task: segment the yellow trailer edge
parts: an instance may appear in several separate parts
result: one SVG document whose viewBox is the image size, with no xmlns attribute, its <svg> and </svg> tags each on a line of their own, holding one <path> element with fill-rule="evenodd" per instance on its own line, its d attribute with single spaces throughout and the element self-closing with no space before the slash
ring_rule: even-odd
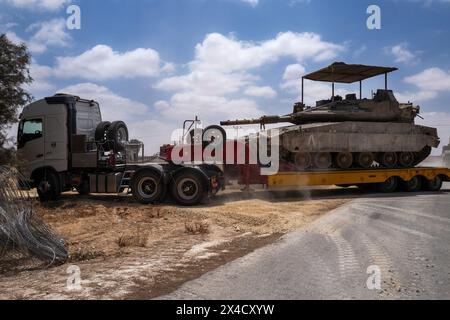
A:
<svg viewBox="0 0 450 320">
<path fill-rule="evenodd" d="M 353 186 L 372 185 L 378 184 L 382 186 L 389 183 L 395 190 L 399 185 L 403 185 L 406 189 L 433 189 L 429 191 L 434 191 L 440 182 L 439 190 L 442 185 L 442 181 L 450 181 L 450 169 L 446 168 L 411 168 L 409 169 L 378 169 L 366 170 L 344 171 L 320 172 L 305 172 L 281 173 L 268 177 L 268 188 L 318 186 L 341 185 Z M 438 184 L 434 188 L 430 188 L 431 183 Z M 411 192 L 417 190 L 407 190 Z M 392 191 L 390 190 L 381 190 L 384 191 Z M 416 184 L 420 183 L 420 187 Z"/>
</svg>

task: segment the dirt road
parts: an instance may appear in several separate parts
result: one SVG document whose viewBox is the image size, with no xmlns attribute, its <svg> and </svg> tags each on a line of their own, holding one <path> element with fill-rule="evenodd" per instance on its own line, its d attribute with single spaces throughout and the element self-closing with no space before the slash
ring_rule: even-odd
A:
<svg viewBox="0 0 450 320">
<path fill-rule="evenodd" d="M 138 204 L 128 198 L 117 199 L 113 196 L 93 196 L 81 198 L 74 194 L 64 195 L 62 200 L 49 206 L 38 206 L 38 212 L 54 229 L 66 239 L 70 254 L 70 262 L 65 265 L 42 270 L 42 266 L 28 260 L 0 264 L 0 299 L 22 298 L 27 299 L 108 299 L 151 298 L 169 293 L 185 282 L 199 277 L 203 274 L 253 251 L 258 248 L 273 242 L 283 234 L 309 224 L 333 209 L 360 195 L 357 190 L 336 190 L 301 191 L 286 193 L 279 192 L 275 194 L 259 191 L 253 193 L 251 198 L 245 193 L 231 191 L 219 196 L 206 205 L 194 208 L 183 208 L 169 205 L 159 206 L 146 206 Z M 68 279 L 72 280 L 81 279 L 81 287 L 70 291 L 74 286 L 67 286 Z"/>
</svg>

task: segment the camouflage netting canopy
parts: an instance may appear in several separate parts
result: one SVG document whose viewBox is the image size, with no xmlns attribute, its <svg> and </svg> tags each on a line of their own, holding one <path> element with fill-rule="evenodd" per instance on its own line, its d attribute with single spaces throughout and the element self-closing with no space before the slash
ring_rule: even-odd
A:
<svg viewBox="0 0 450 320">
<path fill-rule="evenodd" d="M 2 166 L 0 166 L 0 263 L 5 259 L 15 255 L 21 257 L 27 257 L 36 258 L 50 265 L 64 262 L 68 259 L 68 254 L 64 244 L 64 240 L 56 235 L 36 214 L 34 210 L 34 204 L 36 200 L 30 193 L 26 183 L 22 176 L 14 169 Z"/>
</svg>

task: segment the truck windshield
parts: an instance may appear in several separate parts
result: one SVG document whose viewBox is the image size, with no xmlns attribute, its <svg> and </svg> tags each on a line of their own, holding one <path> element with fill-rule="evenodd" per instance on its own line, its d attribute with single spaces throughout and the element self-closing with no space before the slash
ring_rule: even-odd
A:
<svg viewBox="0 0 450 320">
<path fill-rule="evenodd" d="M 20 122 L 19 126 L 18 139 L 18 147 L 19 149 L 25 146 L 26 143 L 43 137 L 43 128 L 42 119 L 33 119 L 31 120 L 27 120 Z"/>
</svg>

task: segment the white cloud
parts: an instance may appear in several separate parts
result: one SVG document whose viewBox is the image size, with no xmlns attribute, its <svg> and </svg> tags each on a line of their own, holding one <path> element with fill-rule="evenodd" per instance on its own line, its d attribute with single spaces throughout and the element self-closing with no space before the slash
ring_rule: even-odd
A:
<svg viewBox="0 0 450 320">
<path fill-rule="evenodd" d="M 238 117 L 253 117 L 264 114 L 258 106 L 253 100 L 245 99 L 232 99 L 220 96 L 202 95 L 191 92 L 183 92 L 181 93 L 176 93 L 168 102 L 164 101 L 159 101 L 155 106 L 160 112 L 162 116 L 173 121 L 181 121 L 185 119 L 192 119 L 197 115 L 204 121 L 208 123 L 217 123 L 222 120 L 232 119 Z"/>
<path fill-rule="evenodd" d="M 259 4 L 259 0 L 240 0 L 242 1 L 249 4 L 253 7 L 255 7 Z"/>
<path fill-rule="evenodd" d="M 405 82 L 412 84 L 422 89 L 433 91 L 450 91 L 450 71 L 447 72 L 439 68 L 430 68 L 425 70 L 420 73 L 406 78 Z"/>
<path fill-rule="evenodd" d="M 230 73 L 213 70 L 199 69 L 201 70 L 196 69 L 185 75 L 171 77 L 163 79 L 156 84 L 154 88 L 165 91 L 192 91 L 200 94 L 223 95 L 237 92 L 244 86 L 251 84 L 251 83 L 258 78 L 245 72 L 240 72 Z"/>
<path fill-rule="evenodd" d="M 401 43 L 390 47 L 386 47 L 385 49 L 385 53 L 389 55 L 394 57 L 396 63 L 402 63 L 413 64 L 418 62 L 418 58 L 416 53 L 411 52 L 408 48 L 408 44 L 406 43 Z"/>
<path fill-rule="evenodd" d="M 263 97 L 270 98 L 275 97 L 277 93 L 272 88 L 265 86 L 257 86 L 256 82 L 261 79 L 254 74 L 259 68 L 278 61 L 282 58 L 289 58 L 302 63 L 307 60 L 320 61 L 333 58 L 344 50 L 343 46 L 323 41 L 319 35 L 312 33 L 303 33 L 286 32 L 278 34 L 275 38 L 259 42 L 239 40 L 232 36 L 226 36 L 216 33 L 206 35 L 204 41 L 195 46 L 195 59 L 187 64 L 188 72 L 184 74 L 162 79 L 152 87 L 174 93 L 168 101 L 160 102 L 154 106 L 167 117 L 190 118 L 196 115 L 203 119 L 214 122 L 227 119 L 258 116 L 263 113 L 260 107 L 252 99 L 240 99 L 236 96 L 243 94 L 254 97 Z"/>
<path fill-rule="evenodd" d="M 55 11 L 60 9 L 65 5 L 71 2 L 70 0 L 3 0 L 3 2 L 5 2 L 11 5 L 16 7 L 21 8 L 32 10 L 37 10 L 35 9 L 42 10 L 51 11 Z"/>
<path fill-rule="evenodd" d="M 450 92 L 450 71 L 445 71 L 439 68 L 429 68 L 415 75 L 411 76 L 405 78 L 405 82 L 414 86 L 418 89 L 417 90 L 397 93 L 397 98 L 401 101 L 408 101 L 421 102 L 433 99 L 437 97 L 440 92 Z"/>
<path fill-rule="evenodd" d="M 30 84 L 25 86 L 26 90 L 28 91 L 33 95 L 38 95 L 48 93 L 54 91 L 55 87 L 48 79 L 52 76 L 53 70 L 49 67 L 40 65 L 34 61 L 30 64 L 30 74 L 34 81 Z"/>
<path fill-rule="evenodd" d="M 114 93 L 107 88 L 106 87 L 91 83 L 83 83 L 66 87 L 58 92 L 76 95 L 88 99 L 93 99 L 99 102 L 101 106 L 103 118 L 108 121 L 120 120 L 127 121 L 132 121 L 148 115 L 149 107 L 142 103 L 122 97 Z"/>
<path fill-rule="evenodd" d="M 50 47 L 66 47 L 70 44 L 71 38 L 66 29 L 64 19 L 54 19 L 49 21 L 41 22 L 30 25 L 27 29 L 27 33 L 32 33 L 28 40 L 26 40 L 18 36 L 15 32 L 8 30 L 5 33 L 7 36 L 13 43 L 18 44 L 25 43 L 31 53 L 43 53 Z"/>
<path fill-rule="evenodd" d="M 292 58 L 299 62 L 309 59 L 319 62 L 334 58 L 345 49 L 343 46 L 324 41 L 322 40 L 320 35 L 313 33 L 296 33 L 291 31 L 280 33 L 273 39 L 260 42 L 250 42 L 242 41 L 216 33 L 207 35 L 204 41 L 196 46 L 196 57 L 195 61 L 191 63 L 191 68 L 200 69 L 227 71 L 248 70 L 257 68 L 267 63 L 275 62 L 284 57 Z"/>
<path fill-rule="evenodd" d="M 155 77 L 159 75 L 161 71 L 171 69 L 170 65 L 164 65 L 159 56 L 158 52 L 152 49 L 139 48 L 134 50 L 123 53 L 114 51 L 111 47 L 104 45 L 98 45 L 93 48 L 85 52 L 78 56 L 70 57 L 61 57 L 57 58 L 57 64 L 55 70 L 55 75 L 64 78 L 77 77 L 90 80 L 102 80 L 122 78 L 149 77 Z"/>
<path fill-rule="evenodd" d="M 276 97 L 277 96 L 277 92 L 275 90 L 268 86 L 259 87 L 255 86 L 249 86 L 244 92 L 246 95 L 254 97 L 266 98 L 271 99 Z"/>
<path fill-rule="evenodd" d="M 300 89 L 300 81 L 301 77 L 305 74 L 305 67 L 299 64 L 291 64 L 293 65 L 288 65 L 285 70 L 283 77 L 283 82 L 280 86 L 280 88 L 290 93 L 298 93 Z"/>
<path fill-rule="evenodd" d="M 70 44 L 71 38 L 66 29 L 65 19 L 54 19 L 52 20 L 34 24 L 28 27 L 27 30 L 29 32 L 35 32 L 28 41 L 28 45 L 31 52 L 37 53 L 41 53 L 46 51 L 48 47 L 66 47 Z"/>
</svg>

